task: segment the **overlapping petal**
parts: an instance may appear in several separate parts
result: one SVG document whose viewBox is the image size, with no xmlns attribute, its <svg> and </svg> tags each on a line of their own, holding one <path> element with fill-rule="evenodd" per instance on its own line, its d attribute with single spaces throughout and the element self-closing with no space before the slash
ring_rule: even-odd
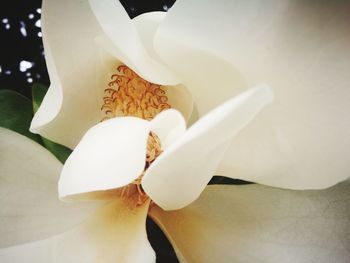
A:
<svg viewBox="0 0 350 263">
<path fill-rule="evenodd" d="M 160 57 L 169 64 L 169 67 L 181 78 L 181 82 L 189 91 L 193 99 L 195 108 L 194 110 L 195 116 L 195 120 L 227 100 L 232 97 L 244 91 L 247 86 L 245 80 L 234 66 L 224 59 L 204 50 L 193 48 L 187 45 L 183 46 L 178 43 L 179 39 L 172 39 L 167 42 L 161 42 L 163 36 L 158 33 L 159 29 L 157 32 L 155 40 L 155 50 Z M 160 28 L 163 28 L 161 23 Z"/>
<path fill-rule="evenodd" d="M 179 81 L 175 75 L 165 66 L 153 58 L 148 54 L 141 41 L 135 26 L 119 1 L 107 0 L 89 0 L 91 8 L 107 38 L 113 44 L 114 48 L 110 50 L 115 57 L 123 62 L 135 71 L 142 77 L 147 80 L 154 83 L 161 84 L 174 85 L 179 83 Z"/>
<path fill-rule="evenodd" d="M 204 50 L 228 61 L 237 71 L 246 87 L 262 82 L 269 84 L 274 89 L 275 100 L 272 106 L 245 128 L 232 144 L 218 171 L 219 174 L 279 187 L 300 189 L 328 187 L 348 177 L 349 171 L 350 142 L 348 132 L 350 123 L 348 118 L 350 94 L 349 84 L 350 50 L 349 17 L 350 5 L 347 1 L 315 2 L 306 3 L 299 1 L 288 0 L 278 1 L 220 1 L 214 4 L 210 1 L 195 0 L 181 1 L 175 3 L 160 26 L 155 39 L 156 50 L 167 63 L 176 70 L 182 70 L 181 60 L 192 50 Z M 192 94 L 197 103 L 201 103 L 200 95 Z M 190 92 L 201 94 L 202 90 L 198 87 Z M 195 72 L 197 67 L 193 66 L 187 72 Z"/>
<path fill-rule="evenodd" d="M 45 53 L 51 84 L 50 88 L 32 122 L 31 130 L 60 143 L 73 148 L 78 142 L 85 131 L 100 119 L 100 108 L 104 90 L 111 73 L 105 70 L 105 64 L 100 61 L 104 60 L 111 68 L 117 64 L 103 57 L 105 55 L 95 43 L 95 36 L 104 34 L 100 28 L 87 1 L 66 1 L 44 0 L 42 7 L 42 28 Z"/>
<path fill-rule="evenodd" d="M 142 180 L 144 191 L 164 210 L 179 209 L 194 201 L 204 189 L 214 173 L 274 186 L 299 189 L 329 187 L 349 176 L 350 141 L 347 136 L 350 93 L 348 87 L 350 62 L 348 24 L 350 5 L 344 2 L 305 3 L 289 0 L 267 2 L 261 1 L 221 1 L 214 5 L 209 1 L 178 1 L 165 19 L 163 13 L 146 14 L 131 21 L 120 3 L 111 0 L 80 2 L 45 0 L 43 8 L 44 45 L 52 85 L 32 123 L 32 130 L 71 147 L 75 146 L 86 130 L 101 119 L 99 108 L 106 81 L 116 66 L 125 63 L 145 79 L 160 84 L 175 85 L 181 80 L 191 93 L 195 103 L 195 110 L 201 119 L 185 133 L 185 120 L 176 110 L 162 112 L 151 122 L 134 118 L 117 118 L 98 124 L 89 130 L 66 163 L 60 182 L 60 197 L 70 197 L 90 192 L 94 194 L 124 186 L 140 176 L 144 169 L 148 134 L 151 130 L 159 136 L 164 151 L 148 169 Z M 347 208 L 349 182 L 345 182 L 329 190 L 320 192 L 288 192 L 261 186 L 210 186 L 197 202 L 179 212 L 171 212 L 167 216 L 159 207 L 151 211 L 152 215 L 168 234 L 182 260 L 216 261 L 224 254 L 231 261 L 248 261 L 260 259 L 264 256 L 276 262 L 287 259 L 291 261 L 331 260 L 344 261 L 349 257 L 348 241 L 343 229 L 349 228 L 350 221 Z M 50 261 L 58 255 L 63 262 L 115 261 L 132 262 L 154 261 L 154 253 L 148 244 L 144 229 L 144 222 L 149 203 L 137 208 L 119 199 L 104 208 L 79 228 L 47 240 L 0 251 L 0 259 L 26 261 L 31 257 L 36 262 L 43 249 L 50 251 L 43 262 Z M 187 119 L 192 111 L 192 98 L 184 102 L 180 98 L 190 97 L 184 86 L 175 86 L 172 99 L 178 102 L 177 106 Z M 220 104 L 249 87 L 263 81 L 274 88 L 275 102 L 250 123 L 253 118 L 272 98 L 270 88 L 260 87 L 248 91 L 216 108 Z M 231 242 L 209 250 L 219 241 L 211 239 L 218 236 Z M 43 234 L 25 236 L 24 241 L 50 234 L 44 229 Z M 22 194 L 30 200 L 40 198 L 31 193 L 24 190 Z M 18 213 L 5 201 L 6 211 Z M 111 242 L 121 249 L 112 251 Z M 176 231 L 182 233 L 181 241 Z"/>
<path fill-rule="evenodd" d="M 139 118 L 131 117 L 122 117 L 108 120 L 98 124 L 90 129 L 89 129 L 73 152 L 67 160 L 62 171 L 59 183 L 59 194 L 61 198 L 84 193 L 105 190 L 110 190 L 127 185 L 140 176 L 144 169 L 146 157 L 146 152 L 147 140 L 151 127 L 150 122 Z"/>
<path fill-rule="evenodd" d="M 56 262 L 68 263 L 85 262 L 89 263 L 96 262 L 123 262 L 127 263 L 142 262 L 155 262 L 155 254 L 147 239 L 145 224 L 149 201 L 136 208 L 133 204 L 131 205 L 120 200 L 116 200 L 108 204 L 94 214 L 78 227 L 60 235 L 44 240 L 0 250 L 0 261 L 4 263 L 14 263 L 35 262 L 39 263 Z"/>
<path fill-rule="evenodd" d="M 67 160 L 62 171 L 59 183 L 59 196 L 65 200 L 94 199 L 107 199 L 115 197 L 116 192 L 107 191 L 122 187 L 130 183 L 140 176 L 144 170 L 146 159 L 147 140 L 151 130 L 160 138 L 163 150 L 167 148 L 183 134 L 186 129 L 186 124 L 184 119 L 178 111 L 170 109 L 163 112 L 156 116 L 152 121 L 148 121 L 134 117 L 120 117 L 107 120 L 91 128 L 84 136 L 81 141 Z"/>
<path fill-rule="evenodd" d="M 100 108 L 103 102 L 104 89 L 108 87 L 108 83 L 111 76 L 120 64 L 126 64 L 144 78 L 153 82 L 165 84 L 178 84 L 167 68 L 148 54 L 135 26 L 119 2 L 111 1 L 91 1 L 91 7 L 88 1 L 64 1 L 44 0 L 43 5 L 42 26 L 46 60 L 51 82 L 50 88 L 32 122 L 31 130 L 55 141 L 70 147 L 75 147 L 87 129 L 97 123 L 101 118 Z M 100 12 L 107 12 L 103 16 Z M 64 127 L 70 127 L 69 131 Z"/>
<path fill-rule="evenodd" d="M 150 211 L 151 216 L 165 232 L 174 247 L 180 262 L 315 262 L 347 262 L 350 256 L 349 228 L 350 228 L 349 202 L 350 183 L 347 181 L 326 190 L 312 191 L 301 191 L 283 190 L 259 185 L 227 186 L 208 186 L 198 200 L 182 210 L 166 212 L 155 206 Z"/>
<path fill-rule="evenodd" d="M 41 146 L 25 137 L 12 131 L 6 129 L 0 128 L 0 223 L 0 246 L 2 247 L 19 244 L 49 237 L 56 234 L 63 232 L 79 223 L 95 211 L 97 204 L 92 203 L 86 204 L 66 204 L 58 200 L 57 187 L 58 176 L 63 166 L 54 156 Z"/>
<path fill-rule="evenodd" d="M 173 109 L 168 110 L 164 111 L 157 115 L 156 118 L 151 121 L 151 130 L 157 135 L 160 140 L 161 144 L 161 149 L 164 151 L 168 149 L 169 147 L 183 136 L 186 130 L 186 122 L 184 118 L 181 113 Z"/>
<path fill-rule="evenodd" d="M 142 181 L 143 188 L 153 201 L 166 210 L 179 209 L 187 205 L 196 199 L 203 190 L 213 175 L 222 157 L 234 136 L 268 103 L 272 101 L 272 94 L 270 88 L 265 85 L 260 85 L 228 101 L 205 116 L 196 123 L 182 136 L 159 156 L 146 171 Z"/>
<path fill-rule="evenodd" d="M 156 11 L 154 12 L 150 12 L 141 14 L 132 19 L 132 23 L 133 23 L 138 33 L 139 37 L 142 42 L 144 47 L 147 51 L 150 56 L 157 60 L 161 60 L 157 53 L 155 52 L 154 47 L 154 37 L 157 31 L 159 26 L 162 22 L 166 16 L 167 12 Z"/>
</svg>

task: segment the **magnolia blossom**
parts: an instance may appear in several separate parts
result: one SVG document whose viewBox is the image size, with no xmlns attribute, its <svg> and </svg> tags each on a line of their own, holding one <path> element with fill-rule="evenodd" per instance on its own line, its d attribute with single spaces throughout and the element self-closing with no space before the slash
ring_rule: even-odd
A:
<svg viewBox="0 0 350 263">
<path fill-rule="evenodd" d="M 167 14 L 159 12 L 147 13 L 130 20 L 118 1 L 62 1 L 46 0 L 43 4 L 43 38 L 51 86 L 32 123 L 31 130 L 74 149 L 63 168 L 46 150 L 21 136 L 1 129 L 1 152 L 6 152 L 1 173 L 6 191 L 2 199 L 2 246 L 31 242 L 0 250 L 1 262 L 154 262 L 155 255 L 147 240 L 145 229 L 145 218 L 148 213 L 165 232 L 182 262 L 250 262 L 264 259 L 269 262 L 346 261 L 350 256 L 347 233 L 350 225 L 348 205 L 349 182 L 334 185 L 348 178 L 349 145 L 346 114 L 349 107 L 350 93 L 348 89 L 349 50 L 348 17 L 350 5 L 343 3 L 301 3 L 294 1 L 218 1 L 177 1 Z M 224 186 L 205 186 L 214 174 L 251 181 L 266 185 Z M 64 203 L 57 201 L 55 185 L 57 173 L 61 173 L 58 190 L 59 197 L 66 201 L 95 201 Z M 274 187 L 294 189 L 319 189 L 332 186 L 328 190 L 310 191 L 282 190 Z"/>
</svg>

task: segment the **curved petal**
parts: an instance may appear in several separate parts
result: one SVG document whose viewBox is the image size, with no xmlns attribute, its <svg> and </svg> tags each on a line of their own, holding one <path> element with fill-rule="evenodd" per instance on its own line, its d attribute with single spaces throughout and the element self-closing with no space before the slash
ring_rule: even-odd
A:
<svg viewBox="0 0 350 263">
<path fill-rule="evenodd" d="M 115 57 L 123 61 L 126 65 L 134 70 L 139 75 L 150 82 L 160 84 L 174 85 L 179 83 L 179 81 L 175 75 L 164 65 L 158 60 L 156 60 L 149 55 L 143 46 L 135 27 L 128 15 L 119 1 L 107 0 L 89 0 L 92 10 L 100 24 L 108 39 L 114 47 L 111 51 Z"/>
<path fill-rule="evenodd" d="M 128 184 L 142 174 L 145 165 L 147 140 L 151 127 L 150 122 L 134 117 L 121 117 L 107 120 L 89 129 L 73 152 L 66 161 L 62 171 L 59 183 L 59 196 L 68 200 L 70 196 L 74 195 L 83 194 L 89 192 L 114 189 Z M 74 200 L 78 197 L 74 196 Z"/>
<path fill-rule="evenodd" d="M 174 247 L 181 262 L 258 262 L 262 260 L 268 262 L 347 262 L 350 256 L 348 231 L 350 227 L 349 209 L 350 205 L 350 182 L 345 182 L 327 190 L 317 191 L 296 191 L 284 190 L 256 185 L 232 186 L 208 186 L 199 199 L 184 209 L 177 211 L 166 212 L 155 206 L 151 209 L 150 214 L 167 235 Z"/>
<path fill-rule="evenodd" d="M 156 59 L 160 59 L 157 53 L 155 52 L 153 44 L 154 36 L 159 26 L 165 17 L 167 12 L 156 12 L 151 12 L 142 14 L 134 18 L 132 21 L 135 26 L 137 30 L 143 45 L 147 50 L 150 55 Z M 187 120 L 189 120 L 191 116 L 193 109 L 193 100 L 191 95 L 188 89 L 184 85 L 180 84 L 175 86 L 163 86 L 169 100 L 171 107 L 180 111 Z"/>
<path fill-rule="evenodd" d="M 171 109 L 162 112 L 155 117 L 151 122 L 151 130 L 157 135 L 160 140 L 161 144 L 161 148 L 164 152 L 166 150 L 184 134 L 186 130 L 186 123 L 184 117 L 178 111 Z"/>
<path fill-rule="evenodd" d="M 180 84 L 181 85 L 171 86 L 162 86 L 165 92 L 168 99 L 168 103 L 170 104 L 172 109 L 175 109 L 179 111 L 183 115 L 187 122 L 189 122 L 193 113 L 194 106 L 194 102 L 190 92 L 189 91 L 184 85 Z"/>
<path fill-rule="evenodd" d="M 348 177 L 349 173 L 350 140 L 348 135 L 349 125 L 348 113 L 350 109 L 350 78 L 350 45 L 349 22 L 350 4 L 346 1 L 303 2 L 290 0 L 276 1 L 220 1 L 213 5 L 211 1 L 198 0 L 186 1 L 179 0 L 171 8 L 158 31 L 159 41 L 163 48 L 161 55 L 170 57 L 178 49 L 184 49 L 188 46 L 194 49 L 202 49 L 228 60 L 239 72 L 248 85 L 263 82 L 273 87 L 275 96 L 274 104 L 262 114 L 261 118 L 254 120 L 234 141 L 218 172 L 223 175 L 280 187 L 300 189 L 328 187 Z M 179 48 L 166 49 L 168 44 L 178 44 Z"/>
<path fill-rule="evenodd" d="M 228 101 L 205 116 L 196 123 L 182 136 L 154 161 L 146 171 L 142 181 L 142 186 L 145 191 L 158 205 L 167 210 L 178 209 L 187 205 L 196 199 L 203 190 L 211 178 L 230 142 L 235 135 L 268 103 L 272 101 L 272 94 L 270 88 L 264 85 L 260 85 Z M 178 193 L 181 188 L 181 194 Z"/>
<path fill-rule="evenodd" d="M 225 60 L 214 55 L 204 50 L 194 48 L 184 45 L 178 43 L 179 39 L 172 39 L 168 42 L 163 40 L 164 35 L 156 34 L 155 43 L 155 50 L 157 53 L 181 79 L 182 84 L 188 89 L 194 102 L 197 115 L 202 116 L 228 99 L 242 92 L 246 86 L 245 81 L 238 70 Z"/>
<path fill-rule="evenodd" d="M 51 86 L 31 124 L 31 131 L 72 148 L 78 143 L 81 137 L 89 127 L 100 121 L 101 117 L 100 108 L 103 102 L 104 90 L 107 86 L 111 75 L 110 70 L 121 62 L 117 60 L 112 61 L 95 43 L 95 37 L 104 33 L 99 27 L 87 1 L 66 1 L 44 0 L 42 8 L 42 28 L 46 60 L 51 82 Z M 105 69 L 107 62 L 109 70 Z"/>
<path fill-rule="evenodd" d="M 62 105 L 63 97 L 63 93 L 61 81 L 60 81 L 57 70 L 53 61 L 53 56 L 50 47 L 47 43 L 46 37 L 43 37 L 43 43 L 45 47 L 45 59 L 47 68 L 51 83 L 49 88 L 40 106 L 32 119 L 30 127 L 30 131 L 34 133 L 39 133 L 48 137 L 56 139 L 57 133 L 50 136 L 52 132 L 51 129 L 46 127 L 46 124 L 54 120 L 59 113 Z M 44 19 L 44 16 L 41 17 Z"/>
<path fill-rule="evenodd" d="M 0 223 L 0 247 L 8 246 L 36 240 L 46 238 L 64 231 L 80 222 L 95 210 L 97 204 L 66 204 L 58 200 L 57 186 L 58 176 L 62 168 L 62 164 L 49 152 L 41 146 L 25 137 L 12 131 L 0 128 Z"/>
<path fill-rule="evenodd" d="M 137 262 L 155 262 L 155 254 L 147 239 L 145 225 L 146 217 L 149 203 L 146 203 L 136 208 L 127 203 L 124 203 L 119 200 L 108 204 L 87 220 L 80 226 L 66 233 L 41 241 L 0 250 L 0 261 L 6 263 L 19 262 L 44 262 L 42 263 L 55 262 L 69 263 L 78 262 L 85 262 L 89 263 L 96 262 L 128 262 L 132 263 Z"/>
<path fill-rule="evenodd" d="M 157 53 L 155 52 L 153 43 L 154 37 L 156 33 L 159 26 L 166 16 L 167 12 L 158 11 L 154 11 L 156 12 L 150 12 L 138 15 L 138 16 L 132 19 L 132 23 L 133 23 L 138 33 L 140 40 L 147 51 L 149 55 L 156 59 L 160 60 L 160 59 Z"/>
</svg>

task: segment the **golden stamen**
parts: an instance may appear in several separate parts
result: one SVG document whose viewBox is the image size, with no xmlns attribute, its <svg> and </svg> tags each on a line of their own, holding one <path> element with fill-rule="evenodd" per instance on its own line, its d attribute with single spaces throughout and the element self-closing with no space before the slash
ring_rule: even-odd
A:
<svg viewBox="0 0 350 263">
<path fill-rule="evenodd" d="M 143 176 L 145 172 L 154 160 L 162 153 L 160 140 L 156 134 L 152 132 L 150 132 L 147 143 L 146 159 L 145 166 L 144 170 L 141 175 L 130 184 L 122 188 L 120 196 L 126 198 L 131 198 L 131 194 L 135 199 L 136 197 L 136 205 L 139 206 L 145 203 L 149 198 L 142 188 L 141 182 Z M 134 196 L 136 192 L 137 196 Z"/>
<path fill-rule="evenodd" d="M 157 114 L 166 109 L 172 108 L 168 102 L 168 98 L 164 89 L 161 85 L 154 84 L 146 81 L 125 65 L 122 65 L 117 68 L 118 72 L 111 76 L 112 81 L 108 83 L 109 88 L 105 89 L 106 96 L 103 99 L 103 104 L 101 109 L 106 115 L 102 120 L 102 121 L 110 118 L 122 116 L 133 116 L 149 120 L 153 119 Z"/>
<path fill-rule="evenodd" d="M 111 77 L 112 81 L 108 83 L 109 88 L 105 89 L 106 96 L 103 99 L 103 104 L 100 110 L 105 113 L 105 117 L 100 121 L 103 121 L 114 117 L 133 116 L 148 120 L 152 119 L 163 110 L 171 108 L 170 104 L 168 102 L 168 98 L 164 89 L 161 85 L 151 83 L 143 79 L 125 65 L 118 66 L 118 73 L 112 75 Z M 145 172 L 151 164 L 162 152 L 160 140 L 156 134 L 152 132 L 150 132 L 147 143 L 147 147 L 145 167 L 142 174 L 130 184 L 122 188 L 120 194 L 121 198 L 134 199 L 137 206 L 144 204 L 149 198 L 142 188 L 141 183 L 142 178 Z"/>
<path fill-rule="evenodd" d="M 131 183 L 135 185 L 136 185 L 138 193 L 138 198 L 137 205 L 142 205 L 149 198 L 142 188 L 141 183 L 142 178 L 144 174 L 147 169 L 156 158 L 162 153 L 160 140 L 156 134 L 152 132 L 150 132 L 147 143 L 146 161 L 144 170 L 142 174 L 136 179 Z"/>
</svg>

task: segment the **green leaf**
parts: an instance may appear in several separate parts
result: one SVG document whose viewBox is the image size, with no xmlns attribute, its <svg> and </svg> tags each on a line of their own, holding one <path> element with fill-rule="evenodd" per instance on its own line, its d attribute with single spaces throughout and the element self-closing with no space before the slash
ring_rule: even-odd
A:
<svg viewBox="0 0 350 263">
<path fill-rule="evenodd" d="M 42 138 L 44 145 L 50 152 L 54 154 L 59 161 L 63 164 L 64 164 L 67 159 L 72 152 L 72 150 L 62 145 L 51 141 L 47 139 L 42 137 Z"/>
<path fill-rule="evenodd" d="M 51 141 L 47 139 L 42 137 L 42 140 L 45 147 L 52 153 L 64 164 L 66 160 L 70 154 L 71 154 L 72 150 L 64 146 Z M 34 113 L 37 111 L 40 106 L 45 95 L 48 89 L 49 88 L 44 85 L 39 83 L 37 83 L 33 85 L 32 89 L 33 105 L 33 109 Z"/>
<path fill-rule="evenodd" d="M 36 112 L 40 106 L 46 93 L 48 89 L 48 87 L 40 83 L 35 83 L 34 85 L 33 83 L 32 90 L 33 106 L 33 110 L 35 114 Z"/>
<path fill-rule="evenodd" d="M 39 143 L 39 144 L 43 144 L 40 136 L 29 131 L 30 124 L 33 116 L 31 101 L 27 98 L 20 94 L 14 91 L 4 89 L 0 91 L 0 126 L 14 131 L 19 133 Z"/>
</svg>

